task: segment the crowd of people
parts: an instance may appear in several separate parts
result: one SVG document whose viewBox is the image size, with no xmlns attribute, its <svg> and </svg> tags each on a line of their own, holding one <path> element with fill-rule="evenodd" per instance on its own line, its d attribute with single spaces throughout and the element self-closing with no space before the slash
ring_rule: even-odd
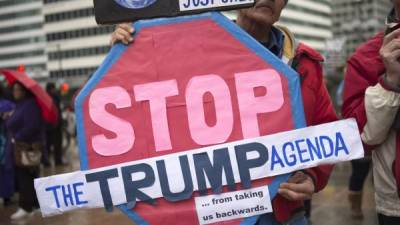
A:
<svg viewBox="0 0 400 225">
<path fill-rule="evenodd" d="M 350 177 L 348 198 L 350 202 L 353 218 L 359 219 L 363 217 L 361 206 L 363 185 L 372 164 L 375 188 L 376 210 L 380 225 L 395 225 L 400 224 L 400 135 L 400 113 L 398 113 L 400 104 L 400 28 L 400 0 L 391 0 L 393 8 L 387 18 L 386 24 L 382 24 L 382 31 L 366 43 L 360 46 L 354 54 L 349 58 L 343 88 L 343 99 L 342 114 L 344 118 L 355 118 L 359 126 L 362 139 L 367 155 L 365 159 L 352 161 L 352 172 Z M 316 51 L 298 42 L 288 29 L 274 25 L 279 19 L 282 11 L 287 4 L 287 0 L 257 0 L 252 8 L 240 10 L 237 19 L 237 24 L 267 49 L 278 57 L 286 60 L 290 66 L 299 73 L 304 107 L 307 125 L 315 125 L 336 120 L 337 118 L 323 81 L 322 58 Z M 312 169 L 299 171 L 292 176 L 287 183 L 281 184 L 278 197 L 273 200 L 274 214 L 264 214 L 255 224 L 280 224 L 307 224 L 311 209 L 310 202 L 312 195 L 325 187 L 329 179 L 333 166 L 322 166 Z M 131 35 L 135 30 L 127 23 L 118 25 L 111 38 L 111 45 L 119 41 L 128 45 L 134 41 Z"/>
<path fill-rule="evenodd" d="M 54 102 L 59 113 L 57 123 L 53 125 L 48 123 L 43 119 L 40 107 L 33 93 L 20 82 L 16 82 L 9 86 L 3 85 L 0 94 L 0 198 L 2 198 L 4 206 L 9 206 L 12 202 L 12 197 L 18 192 L 18 210 L 10 216 L 12 220 L 18 220 L 26 217 L 32 214 L 39 209 L 39 205 L 34 187 L 34 179 L 40 177 L 41 167 L 51 167 L 50 153 L 54 154 L 54 166 L 64 165 L 62 143 L 62 126 L 66 125 L 66 119 L 71 123 L 69 127 L 74 126 L 74 122 L 71 118 L 70 111 L 66 109 L 64 119 L 60 106 L 60 97 L 57 91 L 54 83 L 48 83 L 46 88 L 47 92 Z M 30 153 L 28 156 L 24 151 L 28 149 Z"/>
<path fill-rule="evenodd" d="M 368 172 L 372 166 L 375 189 L 376 210 L 380 225 L 400 225 L 400 58 L 400 0 L 391 0 L 393 9 L 388 16 L 386 24 L 382 24 L 383 31 L 359 47 L 348 61 L 343 88 L 343 96 L 342 117 L 347 118 L 355 118 L 358 123 L 362 140 L 367 154 L 365 159 L 353 161 L 349 185 L 349 200 L 351 204 L 351 211 L 354 218 L 362 218 L 361 202 L 363 185 Z M 33 145 L 43 151 L 41 163 L 45 166 L 50 166 L 49 152 L 54 152 L 54 165 L 63 165 L 62 148 L 61 122 L 56 126 L 46 125 L 40 116 L 39 109 L 30 92 L 17 82 L 12 88 L 12 98 L 3 93 L 0 103 L 1 118 L 0 131 L 0 181 L 0 194 L 5 205 L 9 204 L 14 191 L 18 189 L 20 209 L 12 215 L 12 219 L 18 219 L 30 213 L 38 207 L 33 186 L 33 179 L 39 176 L 40 166 L 20 167 L 15 156 L 22 144 Z M 277 57 L 285 60 L 301 77 L 301 89 L 306 120 L 308 126 L 331 122 L 338 119 L 324 83 L 322 64 L 324 58 L 313 49 L 297 41 L 294 35 L 286 28 L 274 25 L 280 18 L 281 13 L 287 4 L 287 0 L 256 0 L 255 6 L 238 11 L 237 24 Z M 326 165 L 295 172 L 287 182 L 280 185 L 279 194 L 272 202 L 274 212 L 260 217 L 256 224 L 292 224 L 308 224 L 311 208 L 310 202 L 314 193 L 321 191 L 327 184 L 334 165 Z M 134 29 L 128 23 L 118 24 L 110 40 L 112 45 L 118 42 L 132 45 Z M 60 103 L 54 84 L 48 84 L 47 90 L 60 109 Z M 69 133 L 74 134 L 74 127 L 69 127 Z M 1 100 L 6 106 L 3 113 Z M 67 117 L 72 120 L 70 112 Z"/>
</svg>

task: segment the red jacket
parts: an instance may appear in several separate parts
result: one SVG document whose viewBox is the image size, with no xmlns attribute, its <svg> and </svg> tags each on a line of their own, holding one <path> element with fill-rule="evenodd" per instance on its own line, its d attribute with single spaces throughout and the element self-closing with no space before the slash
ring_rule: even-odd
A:
<svg viewBox="0 0 400 225">
<path fill-rule="evenodd" d="M 323 60 L 322 56 L 317 52 L 311 48 L 301 43 L 297 48 L 295 57 L 298 63 L 296 69 L 300 76 L 301 82 L 301 88 L 307 126 L 317 125 L 334 121 L 337 119 L 330 97 L 324 84 L 321 63 Z M 279 195 L 273 200 L 274 215 L 279 222 L 287 221 L 297 210 L 303 206 L 303 202 L 295 202 L 287 200 Z M 312 176 L 316 187 L 316 192 L 322 190 L 327 184 L 334 165 L 328 165 L 326 166 L 321 166 L 306 170 L 305 172 Z"/>
<path fill-rule="evenodd" d="M 343 97 L 343 102 L 342 113 L 345 118 L 356 118 L 360 132 L 361 134 L 367 121 L 364 100 L 365 92 L 368 87 L 376 85 L 380 80 L 381 75 L 385 73 L 385 68 L 380 56 L 379 51 L 383 42 L 384 33 L 381 32 L 359 47 L 349 60 L 346 73 Z M 369 146 L 364 143 L 365 150 L 366 149 L 368 153 L 374 146 Z M 384 82 L 381 82 L 382 86 L 385 86 Z M 366 65 L 374 65 L 372 66 L 364 66 Z"/>
<path fill-rule="evenodd" d="M 384 33 L 381 32 L 359 47 L 355 53 L 348 62 L 348 67 L 345 81 L 344 94 L 343 115 L 346 117 L 352 117 L 356 118 L 361 133 L 368 139 L 368 136 L 378 136 L 364 133 L 369 130 L 368 123 L 370 127 L 373 122 L 372 116 L 378 115 L 371 115 L 374 107 L 366 106 L 373 108 L 368 110 L 370 119 L 367 124 L 367 115 L 365 102 L 371 100 L 365 97 L 367 88 L 375 86 L 380 83 L 381 88 L 394 92 L 399 92 L 398 88 L 385 82 L 382 75 L 385 73 L 385 67 L 379 53 L 381 47 L 383 43 Z M 375 144 L 375 146 L 368 145 L 364 143 L 365 148 L 368 154 L 375 147 L 379 154 L 391 154 L 389 149 L 395 149 L 395 155 L 393 155 L 394 162 L 379 159 L 391 158 L 374 155 L 374 164 L 376 165 L 374 173 L 377 177 L 375 185 L 380 184 L 378 179 L 387 175 L 391 171 L 379 170 L 377 168 L 386 168 L 390 167 L 396 182 L 397 190 L 397 194 L 400 198 L 400 133 L 397 129 L 396 135 L 396 139 L 392 142 L 389 135 L 391 131 L 387 134 L 381 142 L 368 142 L 371 144 Z M 376 107 L 379 111 L 384 112 L 383 108 L 384 104 L 377 103 Z M 376 190 L 381 192 L 380 197 L 393 190 L 386 190 L 384 191 L 379 188 Z M 385 182 L 390 183 L 390 176 L 386 178 Z M 387 200 L 379 199 L 376 202 L 387 202 Z M 393 142 L 393 146 L 389 145 Z M 382 125 L 380 122 L 378 125 Z M 388 199 L 393 199 L 389 197 Z M 386 208 L 382 206 L 381 208 Z"/>
</svg>

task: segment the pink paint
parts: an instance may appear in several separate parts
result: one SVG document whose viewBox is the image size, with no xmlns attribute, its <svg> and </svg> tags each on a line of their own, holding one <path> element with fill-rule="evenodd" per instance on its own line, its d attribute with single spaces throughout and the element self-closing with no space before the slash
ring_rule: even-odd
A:
<svg viewBox="0 0 400 225">
<path fill-rule="evenodd" d="M 230 92 L 226 83 L 220 76 L 214 75 L 208 75 L 204 76 L 193 77 L 189 82 L 186 89 L 186 100 L 189 126 L 192 139 L 199 145 L 206 145 L 223 143 L 230 137 L 233 127 L 233 121 L 234 123 Z M 209 126 L 206 122 L 203 97 L 206 93 L 209 93 L 213 96 L 214 100 L 216 115 L 216 124 L 213 126 Z"/>
<path fill-rule="evenodd" d="M 167 97 L 175 96 L 179 94 L 176 80 L 170 80 L 166 81 L 156 82 L 144 84 L 134 86 L 134 92 L 136 101 L 149 101 L 151 116 L 154 139 L 156 151 L 160 151 L 171 150 L 172 148 L 169 129 L 168 122 L 166 100 Z"/>
<path fill-rule="evenodd" d="M 103 134 L 92 136 L 92 142 L 93 150 L 97 153 L 103 156 L 114 156 L 123 154 L 127 152 L 133 147 L 135 139 L 135 134 L 132 125 L 128 122 L 107 112 L 105 108 L 107 104 L 112 104 L 118 109 L 126 108 L 132 106 L 131 99 L 127 91 L 119 86 L 112 87 L 102 88 L 94 90 L 89 99 L 89 114 L 92 121 L 97 125 L 116 134 L 116 138 L 108 138 Z"/>
<path fill-rule="evenodd" d="M 212 145 L 226 142 L 232 134 L 234 123 L 234 117 L 230 90 L 224 79 L 217 75 L 194 76 L 188 83 L 185 93 L 189 130 L 192 140 L 199 145 Z M 284 105 L 284 100 L 281 77 L 274 69 L 267 69 L 235 74 L 235 81 L 243 138 L 251 138 L 260 136 L 260 132 L 257 118 L 259 114 L 278 111 Z M 134 146 L 135 135 L 132 124 L 107 112 L 105 108 L 106 104 L 113 104 L 118 109 L 132 107 L 131 99 L 127 91 L 121 87 L 109 87 L 95 90 L 91 95 L 89 101 L 89 114 L 95 124 L 116 134 L 116 138 L 107 138 L 104 134 L 92 136 L 92 143 L 94 151 L 103 156 L 121 155 L 127 152 Z M 156 151 L 165 151 L 173 149 L 171 141 L 167 111 L 167 98 L 179 95 L 177 80 L 168 80 L 137 85 L 133 87 L 135 100 L 139 102 L 148 100 L 150 109 L 150 115 Z M 214 125 L 207 124 L 205 104 L 214 104 L 216 121 Z M 261 88 L 266 90 L 262 96 L 255 96 L 255 88 Z M 207 93 L 212 95 L 213 101 L 205 103 L 203 98 Z"/>
<path fill-rule="evenodd" d="M 272 69 L 265 69 L 267 70 L 262 70 L 240 73 L 235 74 L 235 80 L 241 121 L 243 137 L 246 138 L 251 138 L 260 136 L 257 115 L 263 113 L 273 112 L 278 110 L 284 105 L 284 99 L 282 87 L 282 82 L 279 73 Z M 266 94 L 263 96 L 255 97 L 254 89 L 258 87 L 266 88 Z"/>
</svg>

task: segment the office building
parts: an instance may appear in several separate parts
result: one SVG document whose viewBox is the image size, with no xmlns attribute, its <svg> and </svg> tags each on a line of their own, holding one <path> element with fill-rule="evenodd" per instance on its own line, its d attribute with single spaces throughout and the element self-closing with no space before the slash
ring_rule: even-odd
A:
<svg viewBox="0 0 400 225">
<path fill-rule="evenodd" d="M 43 29 L 43 25 L 44 19 L 42 13 L 43 4 L 41 0 L 7 0 L 3 1 L 0 1 L 0 68 L 16 69 L 17 67 L 24 68 L 29 75 L 38 79 L 39 79 L 49 76 L 46 68 L 47 56 L 45 52 L 46 48 L 46 42 L 45 33 Z"/>
</svg>

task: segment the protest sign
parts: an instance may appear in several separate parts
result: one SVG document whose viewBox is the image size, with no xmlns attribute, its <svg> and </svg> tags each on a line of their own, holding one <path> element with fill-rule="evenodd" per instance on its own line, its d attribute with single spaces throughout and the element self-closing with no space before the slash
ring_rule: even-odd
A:
<svg viewBox="0 0 400 225">
<path fill-rule="evenodd" d="M 172 17 L 191 14 L 208 11 L 221 10 L 232 10 L 251 6 L 254 4 L 254 0 L 94 0 L 94 2 L 96 21 L 100 24 L 106 24 L 123 22 L 134 21 L 141 19 L 145 19 L 163 17 Z"/>
<path fill-rule="evenodd" d="M 104 62 L 78 96 L 76 104 L 79 146 L 82 172 L 40 179 L 35 184 L 44 215 L 51 215 L 82 207 L 104 207 L 110 210 L 115 204 L 138 224 L 173 224 L 177 225 L 218 223 L 231 224 L 251 224 L 259 214 L 271 212 L 271 201 L 276 195 L 280 183 L 285 181 L 293 171 L 323 164 L 349 160 L 362 157 L 363 152 L 355 121 L 347 121 L 285 133 L 281 133 L 305 127 L 305 122 L 298 74 L 233 23 L 219 13 L 207 13 L 199 15 L 136 22 L 135 44 L 114 46 Z M 214 210 L 220 204 L 226 211 Z"/>
</svg>

